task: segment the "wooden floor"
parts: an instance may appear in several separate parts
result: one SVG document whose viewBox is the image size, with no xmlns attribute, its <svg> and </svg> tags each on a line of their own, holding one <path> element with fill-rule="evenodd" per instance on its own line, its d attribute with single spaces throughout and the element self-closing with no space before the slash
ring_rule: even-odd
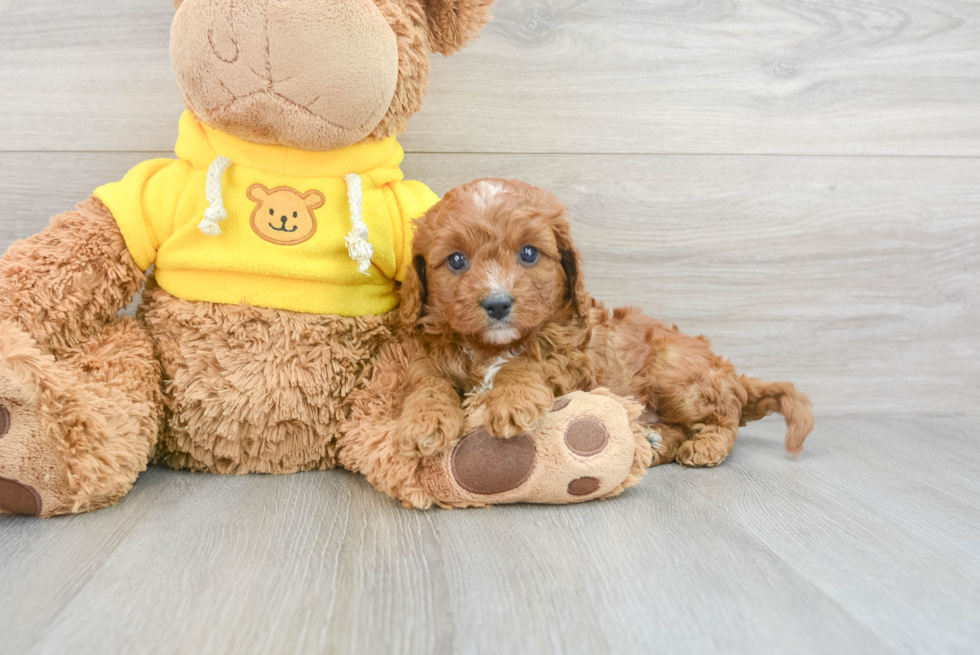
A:
<svg viewBox="0 0 980 655">
<path fill-rule="evenodd" d="M 744 428 L 732 457 L 718 470 L 653 469 L 639 487 L 611 502 L 573 507 L 514 507 L 475 511 L 407 512 L 346 471 L 279 477 L 226 478 L 150 469 L 120 506 L 88 515 L 44 522 L 0 516 L 0 655 L 80 653 L 976 653 L 980 644 L 980 3 L 955 0 L 740 0 L 497 0 L 494 21 L 475 45 L 450 59 L 435 58 L 427 103 L 403 137 L 406 174 L 441 192 L 479 176 L 517 177 L 548 188 L 568 203 L 590 290 L 611 303 L 633 303 L 691 333 L 704 333 L 747 374 L 794 381 L 814 399 L 819 422 L 800 461 L 790 461 L 780 449 L 782 424 L 774 419 Z M 0 0 L 0 251 L 146 158 L 171 155 L 182 102 L 167 57 L 170 0 Z"/>
<path fill-rule="evenodd" d="M 407 511 L 347 471 L 282 476 L 222 477 L 150 469 L 120 505 L 94 514 L 48 521 L 0 518 L 2 599 L 0 603 L 0 653 L 420 653 L 976 653 L 980 635 L 980 451 L 975 447 L 980 419 L 825 419 L 801 459 L 793 462 L 780 450 L 781 422 L 773 419 L 745 428 L 732 458 L 716 470 L 689 470 L 673 465 L 652 469 L 641 485 L 612 501 L 569 507 L 518 506 L 466 511 Z"/>
</svg>

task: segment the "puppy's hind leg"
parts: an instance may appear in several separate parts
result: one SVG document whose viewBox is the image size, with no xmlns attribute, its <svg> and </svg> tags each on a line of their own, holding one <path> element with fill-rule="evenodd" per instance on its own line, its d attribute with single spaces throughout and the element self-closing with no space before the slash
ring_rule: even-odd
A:
<svg viewBox="0 0 980 655">
<path fill-rule="evenodd" d="M 687 431 L 681 426 L 657 422 L 646 422 L 641 416 L 641 421 L 649 431 L 647 438 L 651 445 L 653 456 L 650 467 L 669 463 L 674 461 L 679 447 L 687 439 Z"/>
<path fill-rule="evenodd" d="M 695 424 L 691 429 L 688 439 L 682 442 L 677 450 L 676 459 L 680 464 L 691 467 L 713 467 L 719 465 L 728 455 L 733 447 L 737 431 L 737 427 L 707 424 Z"/>
<path fill-rule="evenodd" d="M 717 466 L 725 459 L 733 446 L 747 392 L 736 378 L 731 364 L 714 355 L 707 340 L 683 335 L 676 326 L 669 328 L 661 322 L 646 316 L 639 309 L 627 307 L 615 309 L 607 340 L 621 367 L 620 377 L 612 387 L 641 400 L 649 410 L 655 408 L 661 422 L 649 425 L 661 439 L 659 444 L 653 438 L 654 465 L 675 461 L 686 466 L 699 467 Z"/>
</svg>

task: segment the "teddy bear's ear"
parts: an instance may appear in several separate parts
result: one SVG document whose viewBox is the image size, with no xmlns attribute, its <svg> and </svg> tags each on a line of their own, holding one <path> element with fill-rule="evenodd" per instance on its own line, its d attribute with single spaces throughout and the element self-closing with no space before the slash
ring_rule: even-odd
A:
<svg viewBox="0 0 980 655">
<path fill-rule="evenodd" d="M 269 197 L 270 193 L 268 188 L 261 184 L 254 184 L 248 188 L 246 192 L 247 197 L 251 200 L 258 203 L 264 202 Z"/>
<path fill-rule="evenodd" d="M 324 194 L 317 190 L 306 192 L 302 197 L 306 207 L 311 210 L 319 209 L 321 207 L 325 204 L 325 199 Z"/>
<path fill-rule="evenodd" d="M 431 49 L 444 55 L 449 55 L 459 50 L 470 40 L 476 37 L 480 31 L 491 19 L 490 8 L 494 0 L 423 0 L 429 31 Z"/>
</svg>

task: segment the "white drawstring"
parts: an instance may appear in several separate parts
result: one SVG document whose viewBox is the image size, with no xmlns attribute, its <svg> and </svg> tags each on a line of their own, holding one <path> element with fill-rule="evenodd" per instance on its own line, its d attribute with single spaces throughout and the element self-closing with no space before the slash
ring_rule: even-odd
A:
<svg viewBox="0 0 980 655">
<path fill-rule="evenodd" d="M 215 237 L 221 234 L 219 223 L 227 218 L 227 212 L 224 205 L 222 189 L 222 179 L 225 172 L 233 163 L 227 157 L 219 156 L 211 164 L 208 171 L 206 182 L 206 196 L 209 206 L 205 211 L 203 220 L 198 225 L 199 230 L 207 236 Z"/>
<path fill-rule="evenodd" d="M 356 174 L 349 174 L 344 177 L 348 188 L 348 197 L 350 208 L 352 228 L 345 240 L 350 257 L 357 263 L 359 272 L 368 276 L 373 254 L 373 247 L 369 240 L 369 231 L 363 219 L 363 205 L 362 184 L 360 176 Z"/>
</svg>

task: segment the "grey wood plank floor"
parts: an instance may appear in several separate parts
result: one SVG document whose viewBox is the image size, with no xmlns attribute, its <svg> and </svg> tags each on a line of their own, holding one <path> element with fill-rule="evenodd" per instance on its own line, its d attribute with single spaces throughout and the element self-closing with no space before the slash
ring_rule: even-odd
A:
<svg viewBox="0 0 980 655">
<path fill-rule="evenodd" d="M 975 447 L 978 419 L 901 418 L 824 419 L 797 462 L 781 451 L 782 422 L 772 419 L 744 428 L 732 457 L 718 470 L 689 470 L 673 465 L 652 469 L 639 487 L 612 501 L 567 507 L 514 506 L 470 511 L 408 511 L 343 470 L 277 477 L 196 475 L 152 467 L 119 506 L 89 515 L 45 521 L 0 516 L 0 651 L 7 653 L 713 653 L 970 653 L 980 641 L 980 453 Z"/>
<path fill-rule="evenodd" d="M 699 0 L 496 0 L 495 20 L 472 46 L 448 59 L 434 58 L 429 97 L 402 140 L 409 150 L 426 152 L 705 153 L 980 155 L 980 4 L 961 0 L 868 0 L 847 3 L 806 0 Z M 165 150 L 173 147 L 169 128 L 182 103 L 167 57 L 170 0 L 5 0 L 0 32 L 0 122 L 6 130 L 0 150 Z"/>
</svg>

